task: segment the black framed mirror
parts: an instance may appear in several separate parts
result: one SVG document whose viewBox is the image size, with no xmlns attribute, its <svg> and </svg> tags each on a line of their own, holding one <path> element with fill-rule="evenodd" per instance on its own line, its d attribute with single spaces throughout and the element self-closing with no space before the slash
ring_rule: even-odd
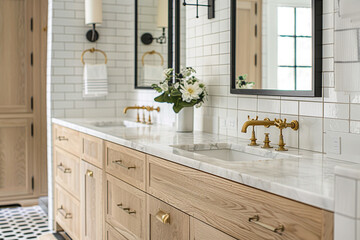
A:
<svg viewBox="0 0 360 240">
<path fill-rule="evenodd" d="M 321 97 L 322 93 L 322 14 L 323 0 L 231 0 L 231 68 L 230 90 L 232 94 L 265 95 L 307 97 Z"/>
<path fill-rule="evenodd" d="M 163 70 L 167 68 L 171 68 L 173 64 L 173 27 L 173 0 L 154 0 L 150 1 L 146 0 L 135 0 L 135 80 L 135 89 L 152 89 L 151 86 L 154 83 L 159 83 L 163 78 Z"/>
</svg>

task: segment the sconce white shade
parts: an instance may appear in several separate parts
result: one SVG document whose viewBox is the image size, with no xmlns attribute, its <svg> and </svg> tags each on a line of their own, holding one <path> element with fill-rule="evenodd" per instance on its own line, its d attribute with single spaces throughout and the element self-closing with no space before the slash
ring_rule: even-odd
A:
<svg viewBox="0 0 360 240">
<path fill-rule="evenodd" d="M 157 21 L 157 27 L 162 28 L 167 28 L 168 26 L 168 0 L 158 0 L 158 4 Z"/>
<path fill-rule="evenodd" d="M 85 23 L 86 25 L 93 24 L 101 24 L 102 22 L 102 0 L 85 0 Z"/>
</svg>

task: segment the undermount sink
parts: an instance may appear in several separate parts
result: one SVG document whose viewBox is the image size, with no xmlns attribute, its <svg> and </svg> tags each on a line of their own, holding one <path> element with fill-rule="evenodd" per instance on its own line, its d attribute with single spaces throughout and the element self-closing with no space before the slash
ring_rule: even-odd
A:
<svg viewBox="0 0 360 240">
<path fill-rule="evenodd" d="M 267 160 L 277 157 L 270 152 L 259 149 L 255 150 L 246 146 L 234 145 L 222 143 L 223 144 L 205 144 L 183 145 L 173 145 L 172 147 L 205 156 L 229 162 L 242 161 L 246 161 Z"/>
<path fill-rule="evenodd" d="M 135 127 L 146 127 L 147 125 L 135 122 L 124 120 L 118 120 L 114 121 L 101 121 L 93 122 L 90 124 L 96 127 L 106 128 L 111 127 L 124 127 L 128 128 Z"/>
</svg>

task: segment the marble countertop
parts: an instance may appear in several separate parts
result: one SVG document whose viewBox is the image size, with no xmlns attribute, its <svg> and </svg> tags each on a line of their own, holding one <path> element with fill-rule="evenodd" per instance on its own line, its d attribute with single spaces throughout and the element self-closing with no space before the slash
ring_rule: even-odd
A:
<svg viewBox="0 0 360 240">
<path fill-rule="evenodd" d="M 62 119 L 52 118 L 54 123 L 134 149 L 152 155 L 237 182 L 246 185 L 330 211 L 334 211 L 334 171 L 336 166 L 350 166 L 355 164 L 348 162 L 327 158 L 324 154 L 295 149 L 290 149 L 285 153 L 276 152 L 272 149 L 266 150 L 259 147 L 248 147 L 248 141 L 243 139 L 201 132 L 185 133 L 177 133 L 172 127 L 161 125 L 154 125 L 150 126 L 134 123 L 127 123 L 127 127 L 114 126 L 121 120 L 109 119 Z M 215 158 L 202 155 L 197 152 L 187 151 L 195 149 L 209 149 L 228 148 L 260 156 L 262 160 L 238 161 L 225 161 Z M 100 126 L 113 121 L 113 126 Z"/>
</svg>

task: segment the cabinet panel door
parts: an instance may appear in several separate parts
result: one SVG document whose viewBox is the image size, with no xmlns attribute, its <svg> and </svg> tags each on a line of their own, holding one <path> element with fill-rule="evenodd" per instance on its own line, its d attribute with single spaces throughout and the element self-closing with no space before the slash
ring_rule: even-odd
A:
<svg viewBox="0 0 360 240">
<path fill-rule="evenodd" d="M 210 226 L 196 219 L 191 217 L 190 222 L 190 240 L 236 240 L 236 239 Z"/>
<path fill-rule="evenodd" d="M 0 196 L 6 196 L 25 195 L 32 192 L 31 180 L 33 171 L 32 172 L 33 164 L 33 140 L 31 136 L 31 119 L 2 119 L 0 122 Z"/>
<path fill-rule="evenodd" d="M 103 230 L 103 207 L 102 178 L 102 170 L 92 165 L 85 162 L 86 161 L 81 161 L 81 169 L 80 173 L 81 179 L 81 229 L 81 235 L 83 240 L 97 240 L 102 239 Z"/>
<path fill-rule="evenodd" d="M 0 45 L 0 80 L 1 84 L 0 93 L 0 113 L 25 112 L 31 112 L 30 101 L 33 91 L 32 76 L 31 57 L 33 38 L 30 28 L 30 24 L 33 8 L 33 0 L 0 0 L 0 34 L 1 38 Z"/>
<path fill-rule="evenodd" d="M 189 240 L 189 222 L 190 220 L 188 215 L 155 198 L 147 194 L 147 218 L 148 222 L 147 227 L 149 232 L 148 233 L 149 240 Z"/>
<path fill-rule="evenodd" d="M 111 225 L 107 224 L 106 225 L 106 240 L 129 240 L 123 236 L 114 229 Z"/>
<path fill-rule="evenodd" d="M 86 161 L 102 169 L 103 167 L 103 140 L 99 138 L 84 134 L 81 134 L 82 144 L 81 158 Z"/>
</svg>

